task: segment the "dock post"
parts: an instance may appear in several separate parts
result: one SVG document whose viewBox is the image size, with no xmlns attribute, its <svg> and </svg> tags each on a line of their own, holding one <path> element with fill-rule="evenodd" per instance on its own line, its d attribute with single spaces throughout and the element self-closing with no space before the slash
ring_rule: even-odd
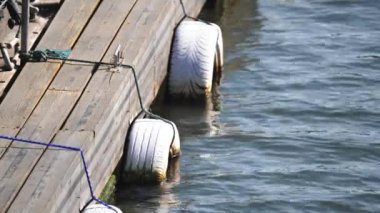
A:
<svg viewBox="0 0 380 213">
<path fill-rule="evenodd" d="M 22 0 L 22 19 L 21 24 L 22 22 L 21 33 L 21 52 L 23 53 L 27 53 L 28 49 L 28 27 L 29 23 L 30 5 L 30 0 Z"/>
</svg>

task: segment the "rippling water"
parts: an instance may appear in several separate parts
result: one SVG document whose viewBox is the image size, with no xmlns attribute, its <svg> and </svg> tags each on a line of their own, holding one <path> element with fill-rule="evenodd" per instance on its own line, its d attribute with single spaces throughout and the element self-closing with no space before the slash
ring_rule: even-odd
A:
<svg viewBox="0 0 380 213">
<path fill-rule="evenodd" d="M 217 11 L 207 11 L 204 15 L 220 24 L 224 34 L 225 44 L 225 74 L 218 103 L 208 109 L 161 105 L 155 106 L 157 112 L 177 123 L 182 139 L 182 156 L 174 167 L 177 171 L 171 181 L 158 187 L 127 187 L 118 189 L 117 204 L 126 212 L 174 212 L 178 211 L 203 212 L 380 212 L 380 0 L 227 0 Z"/>
</svg>

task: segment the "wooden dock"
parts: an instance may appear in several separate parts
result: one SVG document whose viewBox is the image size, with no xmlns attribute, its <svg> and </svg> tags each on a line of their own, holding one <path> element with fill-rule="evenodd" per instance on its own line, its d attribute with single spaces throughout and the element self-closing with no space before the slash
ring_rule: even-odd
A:
<svg viewBox="0 0 380 213">
<path fill-rule="evenodd" d="M 49 61 L 50 62 L 27 63 L 5 95 L 0 105 L 0 135 L 73 146 L 81 147 L 84 151 L 95 193 L 98 197 L 121 158 L 128 128 L 131 121 L 140 110 L 132 72 L 128 69 L 114 70 L 107 66 L 71 62 Z M 132 65 L 136 68 L 144 105 L 149 106 L 155 97 L 166 75 L 171 42 L 175 26 L 185 16 L 179 0 L 65 0 L 50 25 L 37 45 L 35 49 L 73 49 L 70 58 L 100 62 L 110 62 L 117 47 L 121 45 L 124 55 L 123 63 Z M 14 141 L 0 140 L 0 212 L 77 212 L 91 199 L 79 153 L 55 148 L 46 148 L 36 145 L 20 143 Z M 196 16 L 207 0 L 182 0 L 189 15 Z"/>
</svg>

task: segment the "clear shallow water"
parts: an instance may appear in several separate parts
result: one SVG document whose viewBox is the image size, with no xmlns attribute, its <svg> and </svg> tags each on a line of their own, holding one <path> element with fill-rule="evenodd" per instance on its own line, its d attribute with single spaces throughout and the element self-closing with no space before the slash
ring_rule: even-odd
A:
<svg viewBox="0 0 380 213">
<path fill-rule="evenodd" d="M 169 182 L 157 187 L 127 187 L 118 189 L 116 203 L 126 212 L 310 212 L 380 212 L 380 0 L 232 0 L 226 2 L 223 9 L 213 12 L 207 11 L 204 15 L 220 24 L 224 34 L 225 50 L 225 74 L 217 104 L 205 110 L 201 108 L 160 105 L 154 106 L 156 112 L 174 121 L 180 130 L 181 137 L 182 155 L 176 165 L 177 172 Z"/>
</svg>

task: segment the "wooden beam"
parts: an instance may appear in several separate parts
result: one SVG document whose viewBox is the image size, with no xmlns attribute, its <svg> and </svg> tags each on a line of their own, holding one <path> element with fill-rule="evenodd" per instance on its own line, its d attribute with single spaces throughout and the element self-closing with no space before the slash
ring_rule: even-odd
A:
<svg viewBox="0 0 380 213">
<path fill-rule="evenodd" d="M 76 101 L 81 95 L 81 88 L 84 88 L 91 76 L 94 65 L 89 66 L 65 64 L 62 68 L 45 94 L 37 105 L 25 124 L 18 136 L 21 138 L 31 138 L 35 140 L 46 141 L 50 141 L 59 129 L 74 105 Z M 133 5 L 135 1 L 116 0 L 114 1 L 106 1 L 101 4 L 75 46 L 71 57 L 78 59 L 97 61 L 101 60 L 110 43 L 127 16 L 129 11 Z M 6 152 L 0 162 L 0 168 L 5 168 L 5 170 L 0 172 L 0 185 L 7 185 L 6 190 L 3 191 L 6 199 L 12 200 L 32 170 L 34 165 L 39 159 L 44 149 L 39 148 L 26 144 L 12 144 L 10 149 Z M 16 170 L 11 179 L 1 177 L 8 177 L 7 168 L 12 165 Z M 103 31 L 98 32 L 99 26 Z M 17 160 L 17 166 L 13 163 Z M 13 205 L 19 207 L 21 205 Z M 63 84 L 59 83 L 66 82 Z"/>
<path fill-rule="evenodd" d="M 36 184 L 32 186 L 28 185 L 21 191 L 9 209 L 10 212 L 21 212 L 24 210 L 30 212 L 64 212 L 59 205 L 64 199 L 69 199 L 73 197 L 72 201 L 76 204 L 70 203 L 78 213 L 79 203 L 80 188 L 71 190 L 66 181 L 73 181 L 72 176 L 82 175 L 83 171 L 81 165 L 80 153 L 78 152 L 54 148 L 49 148 L 45 154 L 45 158 L 41 159 L 40 164 L 45 165 L 42 167 L 36 167 L 33 172 L 34 175 L 29 177 L 28 182 L 35 182 Z M 93 136 L 93 132 L 74 132 L 60 131 L 54 139 L 54 143 L 59 144 L 63 144 L 68 141 L 70 141 L 72 146 L 80 147 L 80 143 L 91 142 Z M 62 191 L 70 191 L 69 198 L 57 196 L 58 192 Z M 48 189 L 49 189 L 51 193 L 42 193 Z M 69 162 L 72 164 L 66 164 L 63 162 Z M 49 181 L 52 179 L 56 180 L 55 182 Z M 68 170 L 72 171 L 69 173 L 66 171 Z"/>
</svg>

